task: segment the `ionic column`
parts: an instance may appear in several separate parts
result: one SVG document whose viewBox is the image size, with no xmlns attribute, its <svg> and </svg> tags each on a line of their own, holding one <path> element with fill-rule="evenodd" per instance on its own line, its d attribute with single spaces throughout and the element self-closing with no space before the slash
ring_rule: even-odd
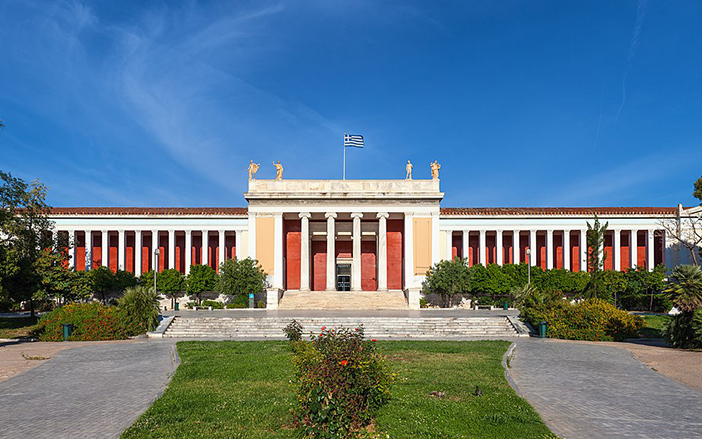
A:
<svg viewBox="0 0 702 439">
<path fill-rule="evenodd" d="M 503 246 L 503 234 L 502 230 L 496 230 L 496 263 L 501 266 L 502 266 L 504 262 L 503 253 L 504 253 Z"/>
<path fill-rule="evenodd" d="M 563 238 L 562 242 L 563 246 L 563 268 L 568 269 L 566 270 L 571 270 L 571 260 L 570 237 L 570 230 L 563 230 Z"/>
<path fill-rule="evenodd" d="M 487 265 L 486 260 L 486 230 L 480 230 L 479 239 L 479 263 L 485 266 Z"/>
<path fill-rule="evenodd" d="M 118 230 L 118 270 L 125 270 L 126 266 L 126 251 L 125 234 L 125 230 Z"/>
<path fill-rule="evenodd" d="M 446 253 L 446 260 L 451 261 L 453 258 L 452 250 L 453 244 L 453 232 L 452 230 L 448 230 L 447 232 L 446 230 L 446 240 L 447 244 Z"/>
<path fill-rule="evenodd" d="M 462 245 L 463 249 L 462 253 L 464 258 L 468 259 L 469 257 L 469 243 L 470 231 L 468 230 L 463 230 L 462 233 Z"/>
<path fill-rule="evenodd" d="M 338 215 L 333 212 L 329 212 L 324 215 L 327 220 L 327 231 L 326 235 L 327 245 L 326 279 L 326 291 L 336 291 L 336 272 L 335 274 L 336 266 L 335 243 L 335 219 Z"/>
<path fill-rule="evenodd" d="M 638 261 L 638 230 L 630 230 L 630 264 L 631 268 L 636 268 Z"/>
<path fill-rule="evenodd" d="M 92 270 L 93 252 L 93 239 L 91 230 L 87 230 L 85 233 L 85 267 L 86 271 Z"/>
<path fill-rule="evenodd" d="M 243 259 L 244 255 L 243 254 L 243 235 L 241 230 L 236 230 L 235 233 L 235 258 L 238 259 Z"/>
<path fill-rule="evenodd" d="M 653 271 L 655 262 L 654 255 L 654 230 L 648 228 L 647 235 L 647 246 L 646 251 L 647 249 L 646 267 L 648 271 Z"/>
<path fill-rule="evenodd" d="M 135 247 L 134 251 L 135 257 L 135 265 L 134 269 L 135 276 L 140 276 L 142 273 L 142 259 L 143 247 L 142 230 L 135 230 Z"/>
<path fill-rule="evenodd" d="M 356 212 L 351 214 L 353 221 L 353 255 L 351 290 L 354 291 L 361 291 L 361 219 L 364 214 Z"/>
<path fill-rule="evenodd" d="M 159 243 L 159 230 L 151 230 L 152 238 L 152 249 L 151 247 L 152 268 L 154 271 L 159 272 L 160 266 L 159 262 L 160 256 L 156 257 L 156 250 L 160 248 Z"/>
<path fill-rule="evenodd" d="M 101 258 L 102 257 L 101 265 L 109 267 L 108 259 L 109 257 L 109 230 L 101 230 L 102 244 L 101 248 L 102 252 Z"/>
<path fill-rule="evenodd" d="M 185 274 L 188 275 L 190 271 L 190 268 L 192 264 L 192 230 L 185 230 Z"/>
<path fill-rule="evenodd" d="M 208 257 L 209 251 L 209 231 L 205 230 L 200 231 L 202 235 L 201 256 L 201 261 L 202 265 L 209 265 Z"/>
<path fill-rule="evenodd" d="M 613 270 L 617 271 L 621 271 L 621 230 L 615 228 L 613 231 Z"/>
<path fill-rule="evenodd" d="M 546 230 L 546 263 L 547 269 L 552 269 L 554 264 L 553 245 L 553 230 Z"/>
<path fill-rule="evenodd" d="M 301 257 L 300 274 L 300 291 L 310 291 L 310 246 L 309 223 L 309 219 L 312 215 L 308 212 L 302 212 L 298 215 L 301 220 L 301 249 L 300 253 Z"/>
<path fill-rule="evenodd" d="M 588 272 L 587 261 L 587 246 L 588 248 L 587 239 L 587 229 L 581 229 L 580 232 L 580 241 L 579 245 L 580 261 L 579 263 L 580 271 Z"/>
<path fill-rule="evenodd" d="M 76 268 L 76 256 L 77 252 L 76 247 L 77 249 L 76 237 L 75 230 L 71 230 L 69 232 L 70 259 L 69 264 L 69 268 L 74 269 Z"/>
<path fill-rule="evenodd" d="M 386 212 L 380 212 L 376 214 L 379 221 L 378 252 L 378 291 L 387 291 L 387 219 L 390 215 Z M 449 247 L 449 253 L 451 250 L 451 244 Z"/>
<path fill-rule="evenodd" d="M 218 254 L 219 258 L 218 265 L 216 268 L 216 271 L 219 271 L 219 266 L 226 261 L 226 230 L 219 230 L 219 247 Z"/>
<path fill-rule="evenodd" d="M 168 259 L 168 268 L 175 269 L 175 230 L 168 230 L 168 254 L 169 252 Z"/>
<path fill-rule="evenodd" d="M 529 264 L 532 266 L 536 266 L 537 255 L 536 254 L 537 250 L 536 246 L 537 236 L 537 231 L 535 230 L 530 230 L 529 241 L 530 256 L 529 257 Z"/>
<path fill-rule="evenodd" d="M 273 282 L 273 288 L 283 289 L 284 272 L 283 268 L 284 264 L 283 255 L 283 217 L 282 213 L 274 213 L 274 259 Z"/>
<path fill-rule="evenodd" d="M 413 233 L 414 229 L 413 224 L 413 213 L 409 212 L 406 212 L 404 218 L 404 282 L 403 289 L 415 288 L 414 267 L 414 242 Z"/>
<path fill-rule="evenodd" d="M 520 231 L 515 229 L 512 233 L 512 237 L 513 257 L 513 263 L 515 264 L 519 264 L 520 262 Z"/>
</svg>

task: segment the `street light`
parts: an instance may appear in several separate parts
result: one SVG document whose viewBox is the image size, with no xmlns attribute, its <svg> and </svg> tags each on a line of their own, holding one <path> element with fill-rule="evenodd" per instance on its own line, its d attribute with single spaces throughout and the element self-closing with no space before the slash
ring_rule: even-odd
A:
<svg viewBox="0 0 702 439">
<path fill-rule="evenodd" d="M 157 292 L 157 279 L 158 266 L 160 251 L 159 247 L 154 250 L 154 290 L 156 294 Z"/>
<path fill-rule="evenodd" d="M 530 269 L 531 263 L 530 259 L 531 249 L 529 248 L 526 249 L 528 272 L 528 284 L 530 284 Z"/>
</svg>

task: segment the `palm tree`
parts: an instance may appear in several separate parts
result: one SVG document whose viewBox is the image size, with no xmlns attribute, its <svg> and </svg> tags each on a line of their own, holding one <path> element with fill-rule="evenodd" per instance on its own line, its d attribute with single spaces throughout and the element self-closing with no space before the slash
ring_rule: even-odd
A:
<svg viewBox="0 0 702 439">
<path fill-rule="evenodd" d="M 674 305 L 682 312 L 693 312 L 697 309 L 702 307 L 702 271 L 699 267 L 691 265 L 679 265 L 673 270 L 670 277 L 667 292 L 672 295 Z"/>
</svg>

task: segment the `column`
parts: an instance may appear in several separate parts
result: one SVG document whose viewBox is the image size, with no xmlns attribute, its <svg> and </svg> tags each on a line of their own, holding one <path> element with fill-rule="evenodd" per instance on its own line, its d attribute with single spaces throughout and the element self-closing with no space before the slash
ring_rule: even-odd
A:
<svg viewBox="0 0 702 439">
<path fill-rule="evenodd" d="M 571 257 L 570 234 L 570 230 L 563 230 L 563 241 L 562 239 L 563 247 L 563 268 L 568 269 L 566 270 L 571 270 Z"/>
<path fill-rule="evenodd" d="M 109 259 L 109 230 L 101 230 L 102 246 L 101 248 L 102 252 L 102 260 L 101 265 L 109 267 L 108 259 Z"/>
<path fill-rule="evenodd" d="M 152 238 L 152 244 L 151 253 L 152 263 L 151 265 L 153 270 L 157 272 L 159 271 L 159 257 L 156 256 L 156 252 L 159 248 L 159 230 L 151 230 Z"/>
<path fill-rule="evenodd" d="M 283 268 L 283 217 L 282 213 L 274 213 L 274 259 L 273 288 L 283 289 L 283 281 L 284 277 Z"/>
<path fill-rule="evenodd" d="M 519 264 L 520 262 L 520 231 L 518 230 L 513 230 L 512 235 L 513 259 L 513 263 L 515 264 Z"/>
<path fill-rule="evenodd" d="M 219 230 L 218 233 L 219 239 L 218 260 L 218 266 L 216 267 L 216 271 L 219 271 L 219 266 L 226 261 L 226 230 Z"/>
<path fill-rule="evenodd" d="M 336 266 L 335 243 L 335 219 L 338 215 L 333 212 L 329 212 L 324 215 L 327 220 L 327 234 L 326 232 L 327 245 L 326 280 L 326 291 L 336 291 Z"/>
<path fill-rule="evenodd" d="M 529 230 L 529 246 L 530 254 L 528 259 L 531 266 L 536 266 L 537 254 L 536 244 L 536 240 L 537 230 Z"/>
<path fill-rule="evenodd" d="M 413 247 L 414 243 L 413 236 L 413 218 L 412 213 L 405 213 L 404 222 L 404 286 L 403 284 L 404 289 L 408 289 L 415 288 L 414 281 L 414 272 Z"/>
<path fill-rule="evenodd" d="M 462 253 L 464 258 L 468 259 L 469 257 L 469 243 L 470 231 L 468 230 L 463 230 L 462 233 L 462 243 L 463 251 Z M 472 262 L 475 264 L 475 261 Z"/>
<path fill-rule="evenodd" d="M 172 269 L 176 269 L 175 264 L 175 230 L 169 230 L 168 233 L 168 268 Z"/>
<path fill-rule="evenodd" d="M 446 260 L 451 261 L 453 258 L 452 250 L 453 244 L 453 237 L 452 239 L 453 232 L 452 230 L 448 230 L 447 232 L 446 230 L 446 243 L 447 241 L 446 250 Z"/>
<path fill-rule="evenodd" d="M 501 266 L 504 264 L 504 260 L 503 255 L 504 252 L 503 247 L 503 234 L 502 230 L 496 230 L 496 263 Z"/>
<path fill-rule="evenodd" d="M 300 274 L 300 291 L 310 291 L 310 246 L 309 223 L 309 219 L 312 215 L 308 212 L 302 212 L 298 215 L 301 220 L 301 249 L 300 253 L 301 257 Z"/>
<path fill-rule="evenodd" d="M 235 233 L 235 258 L 238 259 L 243 259 L 243 234 L 241 230 L 236 230 Z"/>
<path fill-rule="evenodd" d="M 92 266 L 93 254 L 92 256 L 93 248 L 93 239 L 91 230 L 87 230 L 83 233 L 85 233 L 85 263 L 86 271 L 92 270 Z"/>
<path fill-rule="evenodd" d="M 630 264 L 631 268 L 636 268 L 638 260 L 638 230 L 630 230 Z"/>
<path fill-rule="evenodd" d="M 142 230 L 135 230 L 135 248 L 134 246 L 135 261 L 134 269 L 135 276 L 141 276 L 142 272 L 142 259 L 143 247 Z"/>
<path fill-rule="evenodd" d="M 200 231 L 202 235 L 201 256 L 201 261 L 202 265 L 208 265 L 209 263 L 208 259 L 209 249 L 209 231 L 205 230 Z"/>
<path fill-rule="evenodd" d="M 546 265 L 547 269 L 552 269 L 554 265 L 553 236 L 554 230 L 546 230 Z"/>
<path fill-rule="evenodd" d="M 192 230 L 185 230 L 185 274 L 188 275 L 190 271 L 190 268 L 192 264 Z"/>
<path fill-rule="evenodd" d="M 580 230 L 580 241 L 579 245 L 580 261 L 579 266 L 581 271 L 588 271 L 587 262 L 587 229 L 582 229 L 584 230 Z"/>
<path fill-rule="evenodd" d="M 485 266 L 487 265 L 486 260 L 486 232 L 485 230 L 481 230 L 479 236 L 479 263 Z"/>
<path fill-rule="evenodd" d="M 646 267 L 648 271 L 653 271 L 655 262 L 654 255 L 654 230 L 648 228 L 647 235 L 647 244 L 646 248 L 647 252 L 646 263 Z"/>
<path fill-rule="evenodd" d="M 118 270 L 126 270 L 126 255 L 125 230 L 118 230 Z"/>
<path fill-rule="evenodd" d="M 376 214 L 379 221 L 378 252 L 378 291 L 387 291 L 387 219 L 390 215 L 386 212 L 381 212 Z M 449 244 L 449 255 L 451 251 L 451 247 Z"/>
<path fill-rule="evenodd" d="M 351 214 L 351 218 L 353 219 L 353 251 L 352 255 L 353 257 L 352 272 L 351 291 L 362 291 L 361 284 L 361 219 L 364 214 L 356 212 Z"/>
<path fill-rule="evenodd" d="M 74 269 L 76 268 L 76 253 L 77 255 L 76 247 L 77 247 L 75 230 L 71 230 L 69 232 L 70 259 L 69 264 L 69 268 Z"/>
<path fill-rule="evenodd" d="M 613 231 L 613 270 L 617 271 L 621 271 L 621 230 L 615 228 Z"/>
</svg>

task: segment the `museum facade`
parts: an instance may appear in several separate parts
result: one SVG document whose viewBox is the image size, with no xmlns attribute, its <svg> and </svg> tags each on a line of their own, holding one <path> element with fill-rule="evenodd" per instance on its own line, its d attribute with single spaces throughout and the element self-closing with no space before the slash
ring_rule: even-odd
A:
<svg viewBox="0 0 702 439">
<path fill-rule="evenodd" d="M 650 270 L 657 264 L 677 264 L 683 255 L 673 249 L 662 225 L 664 221 L 681 217 L 682 207 L 528 208 L 441 208 L 443 196 L 438 177 L 426 180 L 258 180 L 251 177 L 246 194 L 247 208 L 54 208 L 50 216 L 57 232 L 67 234 L 71 243 L 71 262 L 78 271 L 102 265 L 139 274 L 153 268 L 174 268 L 187 275 L 191 264 L 206 264 L 216 269 L 224 259 L 250 257 L 258 260 L 268 275 L 270 307 L 274 308 L 285 291 L 403 291 L 411 307 L 418 306 L 421 284 L 428 269 L 441 259 L 467 258 L 469 265 L 484 264 L 528 263 L 545 269 L 560 268 L 576 271 L 585 269 L 587 224 L 596 216 L 609 225 L 605 241 L 606 269 L 621 270 L 639 266 Z"/>
</svg>

